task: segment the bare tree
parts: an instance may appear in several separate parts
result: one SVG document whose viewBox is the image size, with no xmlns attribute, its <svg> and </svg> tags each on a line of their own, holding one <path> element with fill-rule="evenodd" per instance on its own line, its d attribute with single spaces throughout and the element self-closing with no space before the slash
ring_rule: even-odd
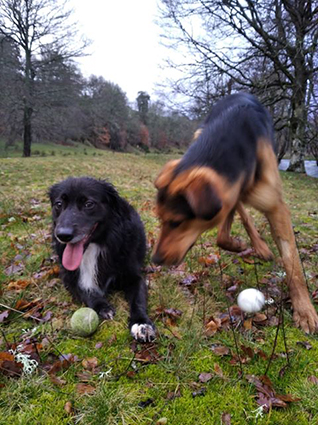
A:
<svg viewBox="0 0 318 425">
<path fill-rule="evenodd" d="M 5 148 L 7 148 L 11 145 L 13 145 L 18 135 L 21 134 L 21 121 L 19 118 L 21 114 L 21 109 L 22 105 L 19 97 L 22 88 L 21 69 L 19 54 L 17 47 L 0 35 L 0 107 L 0 134 L 6 138 L 6 143 Z"/>
<path fill-rule="evenodd" d="M 306 0 L 270 0 L 264 1 L 244 0 L 184 0 L 162 0 L 162 15 L 167 43 L 182 51 L 182 45 L 192 54 L 192 61 L 181 65 L 182 69 L 188 71 L 197 84 L 205 80 L 214 82 L 217 72 L 225 81 L 223 88 L 230 84 L 232 89 L 244 89 L 257 93 L 271 107 L 280 100 L 288 103 L 288 122 L 291 138 L 291 152 L 290 171 L 304 172 L 304 157 L 306 150 L 306 131 L 308 106 L 314 93 L 313 78 L 318 69 L 317 63 L 318 27 L 318 1 Z"/>
<path fill-rule="evenodd" d="M 59 55 L 54 52 L 47 52 L 41 56 L 41 60 L 37 67 L 36 78 L 34 82 L 34 110 L 32 127 L 33 129 L 32 134 L 34 143 L 38 140 L 56 142 L 66 142 L 70 139 L 76 140 L 80 139 L 84 130 L 85 122 L 85 117 L 81 102 L 82 95 L 85 81 L 76 65 L 71 60 L 63 60 Z"/>
<path fill-rule="evenodd" d="M 23 156 L 28 157 L 31 155 L 32 132 L 32 117 L 34 110 L 34 83 L 36 79 L 37 69 L 40 63 L 40 54 L 48 50 L 59 52 L 59 57 L 63 60 L 83 55 L 84 50 L 88 44 L 87 40 L 78 37 L 78 33 L 76 24 L 71 22 L 72 10 L 67 8 L 68 0 L 0 0 L 0 33 L 9 40 L 18 46 L 23 56 L 23 72 L 24 80 L 23 105 L 23 139 L 24 143 Z"/>
</svg>

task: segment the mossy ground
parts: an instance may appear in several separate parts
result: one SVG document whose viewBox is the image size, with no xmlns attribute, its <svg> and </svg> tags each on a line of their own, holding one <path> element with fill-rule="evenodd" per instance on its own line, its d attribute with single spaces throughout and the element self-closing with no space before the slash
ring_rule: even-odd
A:
<svg viewBox="0 0 318 425">
<path fill-rule="evenodd" d="M 210 348 L 217 343 L 227 347 L 235 354 L 235 340 L 231 330 L 218 332 L 213 336 L 206 337 L 204 325 L 208 317 L 227 310 L 226 292 L 220 274 L 220 263 L 225 277 L 238 282 L 240 288 L 250 287 L 274 276 L 281 276 L 282 270 L 279 261 L 272 263 L 247 263 L 240 257 L 223 251 L 218 262 L 206 266 L 200 259 L 219 252 L 214 243 L 215 230 L 203 235 L 187 257 L 183 266 L 176 269 L 154 269 L 146 275 L 149 283 L 149 314 L 155 321 L 158 331 L 153 363 L 137 361 L 131 348 L 132 341 L 127 328 L 127 307 L 120 294 L 115 295 L 112 300 L 117 309 L 116 318 L 110 322 L 103 322 L 96 333 L 88 338 L 77 338 L 69 332 L 68 320 L 77 308 L 59 281 L 48 275 L 36 277 L 51 254 L 50 237 L 50 210 L 47 193 L 50 185 L 68 176 L 88 175 L 110 180 L 139 212 L 145 225 L 150 250 L 158 233 L 158 223 L 153 210 L 155 194 L 153 182 L 161 167 L 172 156 L 155 154 L 137 155 L 96 151 L 92 148 L 49 146 L 38 148 L 35 144 L 34 149 L 46 153 L 29 159 L 16 157 L 0 159 L 0 252 L 1 303 L 14 308 L 18 300 L 30 301 L 40 297 L 44 302 L 44 311 L 52 311 L 52 319 L 40 324 L 14 312 L 1 324 L 0 351 L 5 351 L 6 342 L 19 342 L 25 329 L 33 329 L 33 335 L 40 341 L 46 338 L 49 342 L 40 353 L 44 362 L 52 353 L 74 354 L 81 360 L 56 374 L 63 381 L 60 386 L 53 382 L 45 371 L 14 379 L 0 375 L 0 424 L 55 424 L 154 424 L 165 416 L 169 425 L 221 424 L 223 412 L 231 414 L 231 424 L 318 424 L 318 385 L 307 380 L 311 376 L 318 376 L 318 336 L 307 336 L 292 326 L 290 309 L 284 312 L 286 338 L 290 360 L 290 366 L 282 373 L 286 360 L 284 340 L 279 332 L 276 354 L 268 374 L 278 394 L 290 393 L 301 401 L 290 403 L 286 409 L 274 408 L 262 417 L 256 417 L 255 387 L 239 375 L 240 365 L 231 363 L 231 355 L 217 356 Z M 290 207 L 310 291 L 317 289 L 318 254 L 312 245 L 317 244 L 318 232 L 317 180 L 308 177 L 282 173 L 285 198 Z M 270 325 L 236 332 L 237 343 L 270 355 L 276 334 L 276 327 Z M 90 395 L 81 395 L 77 385 L 84 380 L 82 359 L 97 357 L 99 374 L 88 373 L 84 382 L 96 389 Z M 244 374 L 263 375 L 269 360 L 256 356 L 243 365 Z M 180 309 L 183 313 L 176 323 L 163 322 L 158 315 L 158 307 Z M 253 212 L 257 227 L 275 252 L 265 220 L 260 214 Z M 180 282 L 193 274 L 198 277 L 192 292 L 186 291 Z M 240 223 L 236 220 L 232 232 L 246 239 Z M 28 287 L 15 289 L 11 284 L 22 280 L 29 281 Z M 201 373 L 212 373 L 212 378 L 203 384 L 198 378 Z M 308 350 L 296 342 L 308 341 L 312 348 Z M 144 408 L 138 404 L 150 399 L 151 403 Z M 67 413 L 64 405 L 71 403 L 72 409 Z M 15 275 L 7 273 L 10 266 L 14 267 Z M 192 396 L 203 388 L 203 395 Z M 110 371 L 107 376 L 99 373 Z M 146 266 L 150 266 L 148 254 Z"/>
</svg>

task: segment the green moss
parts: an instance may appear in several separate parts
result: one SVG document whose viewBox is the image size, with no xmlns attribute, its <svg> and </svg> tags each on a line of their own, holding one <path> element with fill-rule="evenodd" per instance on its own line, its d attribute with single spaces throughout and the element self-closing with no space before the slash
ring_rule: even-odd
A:
<svg viewBox="0 0 318 425">
<path fill-rule="evenodd" d="M 69 318 L 78 307 L 59 281 L 51 287 L 49 277 L 35 278 L 34 274 L 42 270 L 42 261 L 48 261 L 51 255 L 50 236 L 51 229 L 50 208 L 47 192 L 50 185 L 68 176 L 90 175 L 112 181 L 121 195 L 126 197 L 140 213 L 145 226 L 151 248 L 158 234 L 158 222 L 153 210 L 155 195 L 153 182 L 162 165 L 173 156 L 163 155 L 138 155 L 101 152 L 87 147 L 84 155 L 82 145 L 73 148 L 43 145 L 33 147 L 45 153 L 45 157 L 1 159 L 0 214 L 0 280 L 2 285 L 1 302 L 13 307 L 19 299 L 32 300 L 40 297 L 44 302 L 43 311 L 52 311 L 53 319 L 47 323 L 39 324 L 16 313 L 10 313 L 10 321 L 0 324 L 8 342 L 21 342 L 23 329 L 33 329 L 39 341 L 46 337 L 52 342 L 40 352 L 44 362 L 52 355 L 75 354 L 80 360 L 56 374 L 66 382 L 61 386 L 54 385 L 45 372 L 17 379 L 0 376 L 0 424 L 111 424 L 146 425 L 155 424 L 160 417 L 166 417 L 169 425 L 220 424 L 223 412 L 231 413 L 231 423 L 237 425 L 253 424 L 282 425 L 318 423 L 317 385 L 308 381 L 308 376 L 318 376 L 318 341 L 316 336 L 307 336 L 292 326 L 290 309 L 285 311 L 285 328 L 290 364 L 287 369 L 284 341 L 281 332 L 278 336 L 276 354 L 268 373 L 277 392 L 290 393 L 302 399 L 283 410 L 275 409 L 256 421 L 255 387 L 239 376 L 239 366 L 230 363 L 236 349 L 232 331 L 216 333 L 212 338 L 204 335 L 204 322 L 210 317 L 227 310 L 228 305 L 224 285 L 224 279 L 231 279 L 243 288 L 257 285 L 263 279 L 277 278 L 283 270 L 279 262 L 265 263 L 257 260 L 250 265 L 237 255 L 219 251 L 215 246 L 216 230 L 206 232 L 188 254 L 183 266 L 178 269 L 156 269 L 147 276 L 149 287 L 149 311 L 159 331 L 156 346 L 158 357 L 153 365 L 133 361 L 132 340 L 127 327 L 128 309 L 121 293 L 110 300 L 116 309 L 115 320 L 101 323 L 96 333 L 88 338 L 78 338 L 69 332 Z M 317 255 L 311 248 L 317 241 L 317 180 L 282 172 L 285 199 L 290 208 L 297 235 L 297 240 L 308 277 L 310 291 L 316 289 Z M 239 345 L 261 350 L 270 356 L 276 335 L 276 327 L 265 326 L 255 330 L 235 333 Z M 76 389 L 81 375 L 85 370 L 81 360 L 95 356 L 98 360 L 98 372 L 89 374 L 88 383 L 96 388 L 94 394 L 81 396 Z M 242 366 L 244 374 L 263 375 L 269 362 L 257 355 Z M 261 214 L 252 211 L 253 218 L 262 235 L 277 256 L 277 251 L 272 241 L 269 228 Z M 182 310 L 182 316 L 170 325 L 158 315 L 158 309 L 172 308 Z M 31 279 L 33 284 L 22 290 L 7 290 L 8 283 L 19 279 Z M 229 347 L 230 355 L 221 357 L 214 354 L 210 347 L 216 343 Z M 197 260 L 220 252 L 219 262 L 206 266 Z M 234 220 L 232 235 L 247 239 L 239 220 Z M 190 293 L 181 282 L 191 274 L 198 279 Z M 8 275 L 8 267 L 18 262 L 23 266 L 18 274 Z M 212 379 L 206 383 L 199 382 L 199 375 L 204 372 L 212 373 Z M 67 401 L 71 402 L 74 409 L 70 416 L 65 412 L 64 406 Z M 313 348 L 307 351 L 297 341 L 309 341 Z M 138 405 L 149 398 L 154 401 L 144 409 Z M 193 392 L 206 388 L 205 395 L 193 397 Z M 0 351 L 6 350 L 4 338 L 0 336 Z M 223 377 L 214 372 L 216 363 L 222 371 Z M 111 370 L 110 375 L 101 379 L 100 373 Z M 223 281 L 220 275 L 220 265 L 223 269 Z M 150 264 L 150 248 L 146 263 Z M 266 293 L 266 283 L 260 286 Z M 95 348 L 100 341 L 103 346 Z"/>
<path fill-rule="evenodd" d="M 64 406 L 67 400 L 67 387 L 62 392 L 51 386 L 47 379 L 33 378 L 23 378 L 18 381 L 11 381 L 8 385 L 5 392 L 3 390 L 0 399 L 0 408 L 2 413 L 0 417 L 0 424 L 16 425 L 61 424 L 68 424 L 67 414 L 64 410 Z"/>
</svg>

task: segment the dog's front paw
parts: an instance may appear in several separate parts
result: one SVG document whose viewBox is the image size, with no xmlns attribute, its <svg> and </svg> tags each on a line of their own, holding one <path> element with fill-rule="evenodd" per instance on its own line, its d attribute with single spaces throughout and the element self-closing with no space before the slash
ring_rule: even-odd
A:
<svg viewBox="0 0 318 425">
<path fill-rule="evenodd" d="M 301 328 L 305 333 L 313 333 L 318 331 L 318 317 L 317 313 L 315 309 L 311 303 L 305 305 L 305 308 L 300 308 L 294 307 L 293 319 L 295 323 L 296 326 Z"/>
<path fill-rule="evenodd" d="M 107 307 L 102 309 L 98 312 L 100 317 L 103 319 L 108 320 L 113 320 L 113 319 L 115 315 L 115 309 L 112 307 Z"/>
<path fill-rule="evenodd" d="M 265 242 L 261 239 L 260 238 L 258 242 L 254 244 L 254 249 L 257 256 L 261 259 L 265 261 L 269 261 L 273 260 L 274 257 L 273 254 Z"/>
<path fill-rule="evenodd" d="M 244 241 L 239 238 L 234 238 L 230 237 L 230 238 L 223 239 L 219 237 L 217 241 L 218 246 L 223 249 L 232 252 L 241 252 L 247 249 L 247 245 Z"/>
<path fill-rule="evenodd" d="M 142 324 L 136 323 L 131 326 L 130 332 L 134 339 L 135 339 L 139 342 L 150 342 L 154 340 L 156 335 L 156 333 L 155 328 L 153 324 Z"/>
</svg>

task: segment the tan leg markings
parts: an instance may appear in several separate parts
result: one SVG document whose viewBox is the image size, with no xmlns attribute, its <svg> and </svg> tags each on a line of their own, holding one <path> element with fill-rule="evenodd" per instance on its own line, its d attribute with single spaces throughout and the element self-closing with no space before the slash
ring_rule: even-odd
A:
<svg viewBox="0 0 318 425">
<path fill-rule="evenodd" d="M 311 302 L 303 273 L 292 227 L 289 210 L 283 201 L 273 210 L 265 213 L 270 223 L 272 234 L 280 252 L 286 273 L 290 296 L 294 312 L 293 317 L 295 324 L 303 329 L 306 333 L 313 332 L 318 329 L 318 317 L 314 307 Z"/>
<path fill-rule="evenodd" d="M 246 201 L 252 206 L 265 214 L 270 224 L 272 235 L 280 253 L 286 273 L 290 296 L 293 308 L 293 318 L 296 325 L 300 327 L 306 332 L 315 332 L 318 328 L 318 317 L 315 309 L 310 299 L 297 248 L 289 210 L 283 200 L 282 195 L 281 182 L 277 166 L 276 158 L 274 153 L 269 145 L 264 144 L 260 146 L 260 157 L 262 161 L 262 170 L 264 170 L 261 178 L 246 197 Z"/>
<path fill-rule="evenodd" d="M 228 215 L 224 222 L 219 228 L 217 238 L 217 245 L 222 249 L 234 252 L 239 252 L 244 251 L 247 247 L 246 243 L 238 238 L 234 238 L 230 236 L 231 226 L 234 218 L 235 210 L 233 209 Z"/>
<path fill-rule="evenodd" d="M 238 203 L 237 210 L 241 218 L 242 223 L 251 240 L 253 246 L 257 255 L 263 260 L 268 261 L 273 259 L 273 255 L 271 251 L 265 242 L 261 237 L 256 229 L 252 218 L 247 212 L 243 206 L 242 203 Z"/>
</svg>

